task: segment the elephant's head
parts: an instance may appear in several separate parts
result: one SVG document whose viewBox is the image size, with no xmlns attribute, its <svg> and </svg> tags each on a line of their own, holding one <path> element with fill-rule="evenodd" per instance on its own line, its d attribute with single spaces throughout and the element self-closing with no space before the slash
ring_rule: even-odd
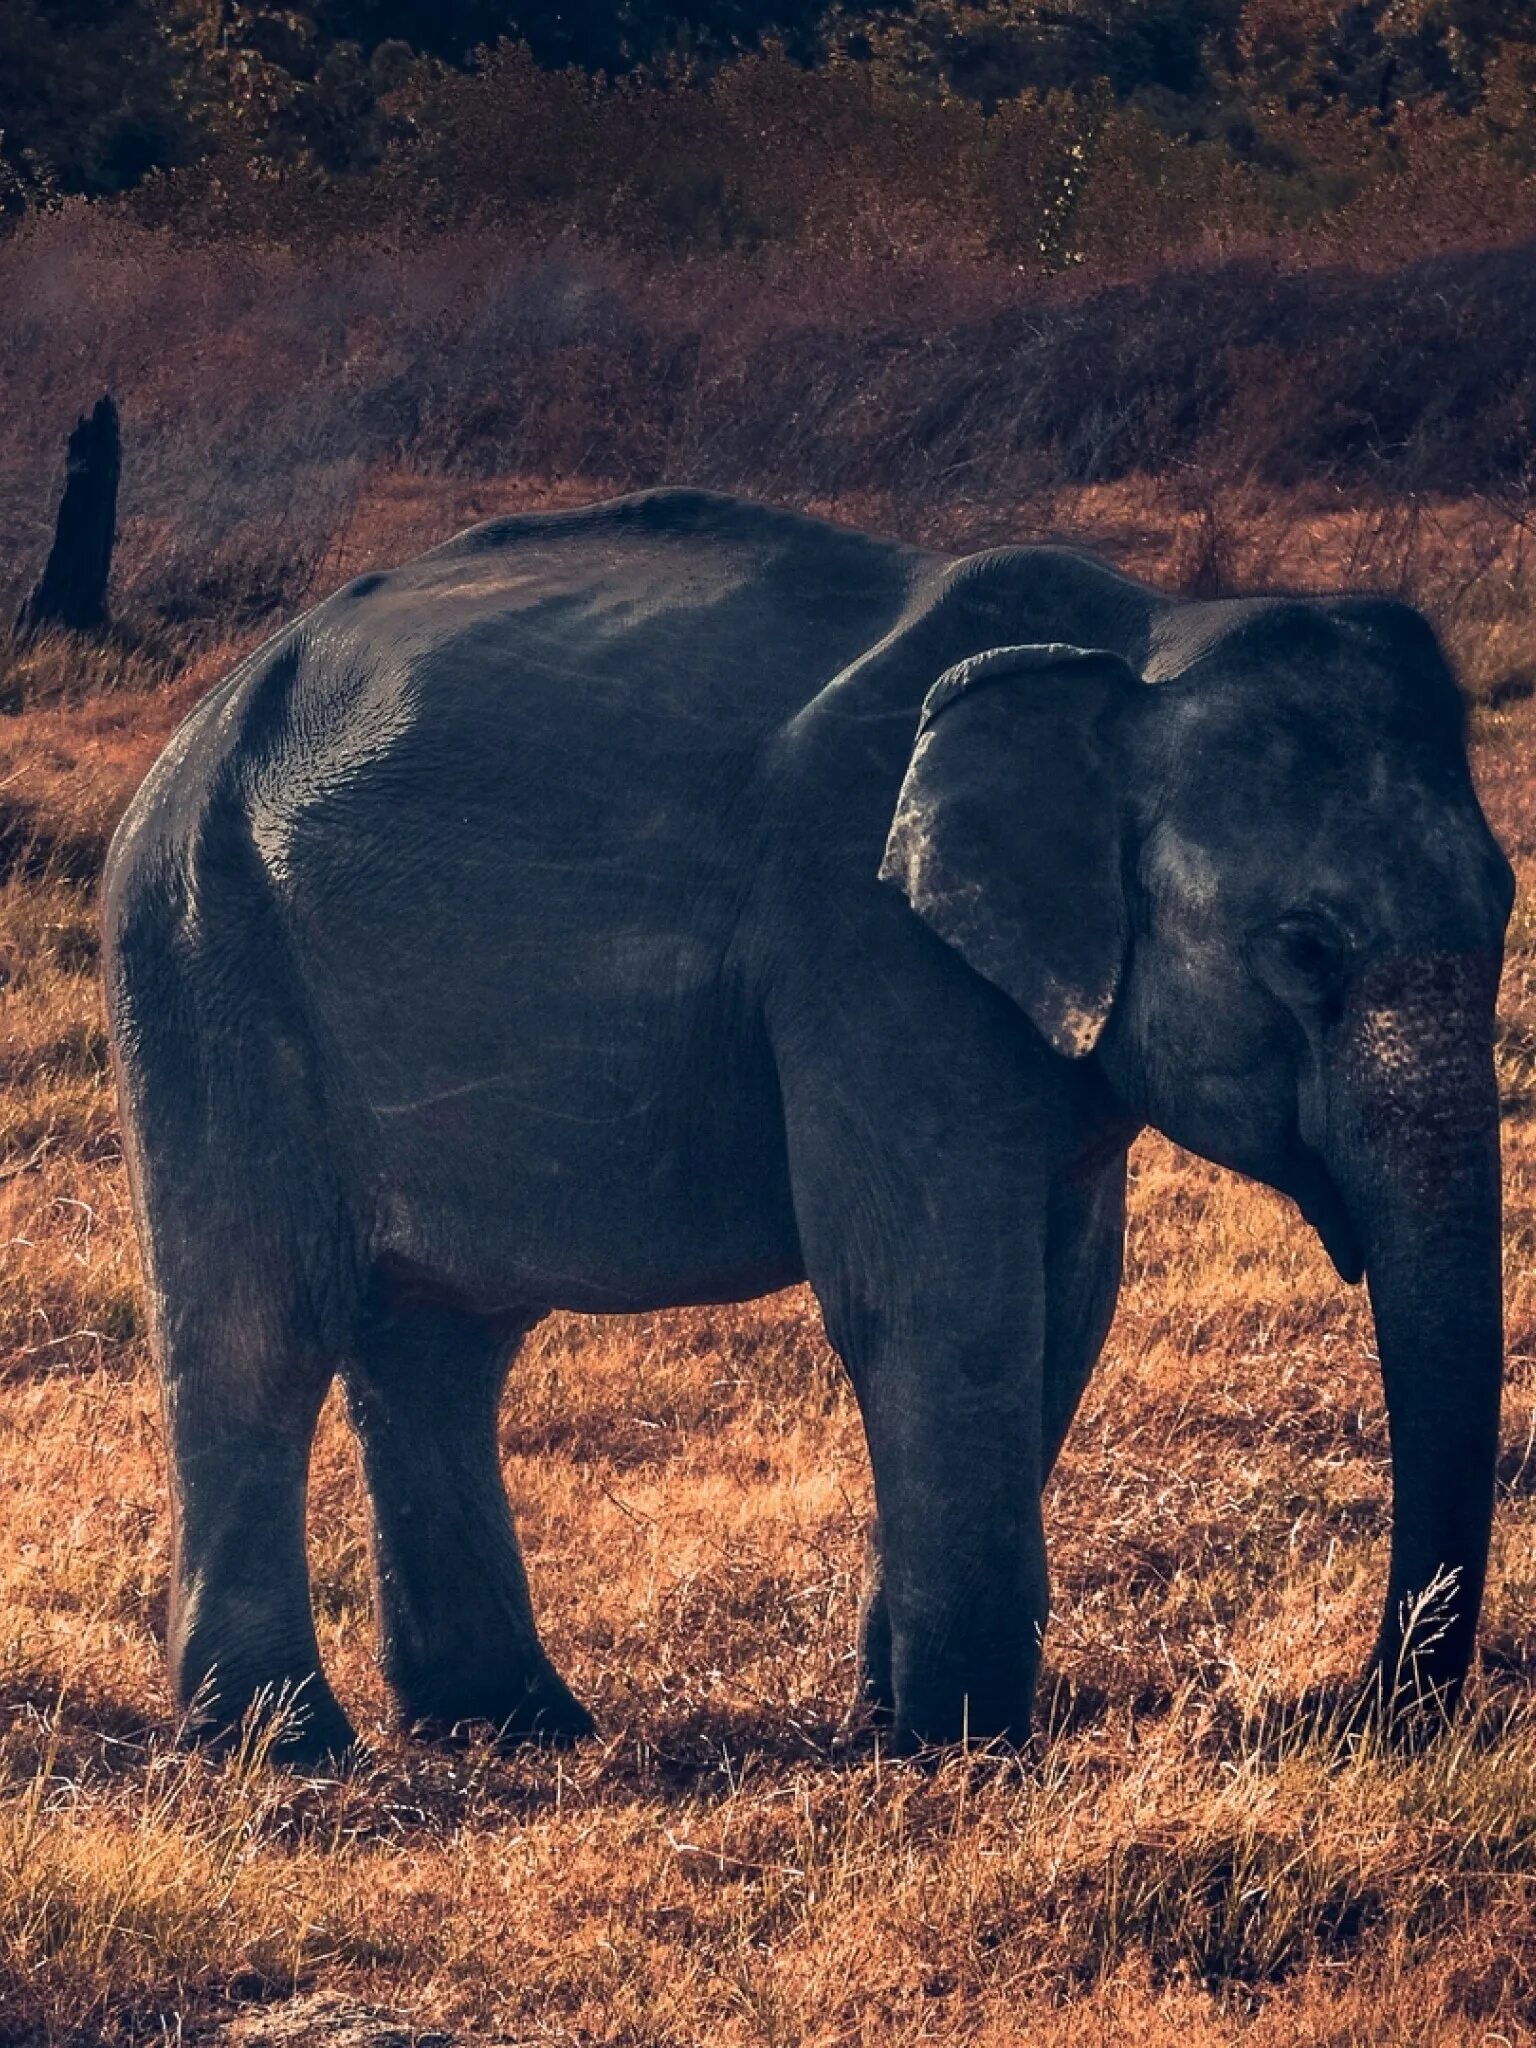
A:
<svg viewBox="0 0 1536 2048">
<path fill-rule="evenodd" d="M 1379 1683 L 1454 1698 L 1470 1659 L 1487 1558 L 1502 1369 L 1499 1136 L 1492 1049 L 1494 1000 L 1514 882 L 1470 783 L 1459 691 L 1424 620 L 1405 607 L 1378 600 L 1260 600 L 1170 609 L 1141 677 L 1115 654 L 1057 645 L 996 649 L 950 669 L 930 691 L 881 870 L 936 932 L 1020 1005 L 1063 1059 L 1094 1061 L 1130 1111 L 1189 1148 L 1273 1186 L 1296 1200 L 1348 1281 L 1368 1275 L 1392 1428 L 1395 1506 L 1390 1592 L 1377 1653 Z M 1403 1620 L 1433 1583 L 1443 1588 L 1437 1622 L 1404 1652 Z"/>
</svg>

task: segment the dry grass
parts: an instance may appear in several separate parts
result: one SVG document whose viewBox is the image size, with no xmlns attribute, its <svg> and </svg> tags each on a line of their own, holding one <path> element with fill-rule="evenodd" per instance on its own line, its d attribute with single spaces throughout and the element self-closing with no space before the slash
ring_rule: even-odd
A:
<svg viewBox="0 0 1536 2048">
<path fill-rule="evenodd" d="M 1143 497 L 1146 475 L 1193 515 L 1213 474 L 1267 527 L 1273 494 L 1307 484 L 1333 520 L 1346 492 L 1365 505 L 1368 553 L 1411 558 L 1433 495 L 1485 493 L 1532 514 L 1536 363 L 1523 340 L 1536 324 L 1536 248 L 1472 247 L 1389 268 L 1295 263 L 1278 249 L 1153 268 L 1149 243 L 1129 269 L 1075 266 L 1043 283 L 1007 261 L 901 253 L 643 261 L 611 243 L 531 238 L 485 225 L 452 233 L 344 235 L 314 247 L 151 231 L 110 209 L 70 206 L 0 240 L 0 618 L 13 610 L 42 563 L 69 423 L 109 387 L 123 421 L 122 521 L 113 597 L 144 633 L 223 635 L 271 623 L 335 577 L 380 468 L 413 470 L 442 494 L 497 490 L 506 474 L 566 478 L 584 495 L 666 481 L 750 491 L 792 503 L 883 494 L 903 526 L 953 531 L 957 510 L 1018 532 L 1017 508 L 1108 484 Z M 1223 568 L 1220 524 L 1195 519 L 1185 571 Z M 858 207 L 834 174 L 823 192 L 850 219 Z"/>
<path fill-rule="evenodd" d="M 176 1752 L 159 1655 L 166 1563 L 165 1482 L 95 990 L 91 879 L 106 827 L 178 713 L 237 650 L 227 646 L 179 670 L 125 657 L 111 691 L 83 688 L 59 651 L 40 657 L 0 735 L 0 971 L 0 1497 L 0 2041 L 172 2041 L 233 2007 L 318 1987 L 432 2026 L 548 2043 L 1165 2043 L 1498 2043 L 1536 2038 L 1536 915 L 1519 910 L 1505 991 L 1510 1374 L 1500 1515 L 1481 1678 L 1454 1738 L 1413 1763 L 1263 1735 L 1266 1711 L 1363 1660 L 1385 1570 L 1386 1440 L 1367 1313 L 1278 1200 L 1147 1139 L 1138 1148 L 1128 1278 L 1119 1317 L 1048 1501 L 1057 1593 L 1043 1703 L 1050 1734 L 1030 1759 L 951 1756 L 936 1768 L 835 1758 L 830 1739 L 850 1686 L 852 1612 L 867 1476 L 854 1413 L 806 1297 L 627 1321 L 553 1318 L 515 1372 L 502 1437 L 548 1643 L 605 1732 L 568 1757 L 411 1748 L 390 1731 L 372 1655 L 362 1495 L 347 1429 L 328 1411 L 316 1455 L 311 1513 L 317 1610 L 327 1665 L 376 1749 L 373 1767 L 348 1783 L 298 1783 Z M 1360 522 L 1324 506 L 1208 508 L 1126 489 L 1055 506 L 1147 567 L 1235 533 L 1281 577 L 1345 573 Z M 1479 774 L 1526 889 L 1536 873 L 1536 703 L 1512 694 L 1476 713 Z M 475 487 L 381 486 L 347 541 L 346 570 L 536 493 L 525 479 Z M 1485 689 L 1532 657 L 1512 535 L 1449 619 L 1466 666 Z M 1445 507 L 1415 573 L 1452 591 L 1474 537 Z M 950 531 L 982 540 L 985 518 L 956 512 Z"/>
</svg>

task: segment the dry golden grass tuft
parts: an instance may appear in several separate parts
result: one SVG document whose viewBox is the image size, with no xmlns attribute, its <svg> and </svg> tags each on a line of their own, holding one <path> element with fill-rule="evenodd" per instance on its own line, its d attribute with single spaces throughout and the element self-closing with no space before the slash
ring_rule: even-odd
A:
<svg viewBox="0 0 1536 2048">
<path fill-rule="evenodd" d="M 346 1782 L 298 1782 L 176 1751 L 159 1656 L 166 1561 L 165 1481 L 96 993 L 92 877 L 106 827 L 180 711 L 238 650 L 208 650 L 176 677 L 126 656 L 110 690 L 74 691 L 56 667 L 0 725 L 0 1069 L 0 2042 L 189 2040 L 227 2014 L 322 1992 L 432 2028 L 547 2043 L 896 2044 L 1491 2044 L 1536 2036 L 1536 912 L 1519 907 L 1504 995 L 1510 1373 L 1500 1511 L 1481 1677 L 1452 1737 L 1407 1763 L 1276 1728 L 1275 1709 L 1359 1666 L 1375 1619 L 1387 1543 L 1387 1447 L 1367 1313 L 1281 1202 L 1149 1139 L 1139 1146 L 1123 1307 L 1048 1499 L 1056 1590 L 1038 1754 L 947 1758 L 935 1767 L 840 1759 L 831 1738 L 851 1683 L 852 1616 L 867 1479 L 855 1414 L 806 1296 L 624 1321 L 556 1317 L 533 1338 L 511 1381 L 502 1440 L 548 1642 L 604 1733 L 565 1757 L 413 1747 L 392 1731 L 372 1658 L 363 1498 L 340 1412 L 325 1415 L 311 1489 L 315 1599 L 327 1665 L 374 1747 L 371 1765 Z M 1478 773 L 1526 889 L 1536 875 L 1536 703 L 1513 693 L 1477 710 Z M 1199 507 L 1169 528 L 1124 495 L 1078 509 L 1134 556 L 1201 544 Z M 1326 517 L 1270 510 L 1277 575 L 1339 559 Z M 1505 675 L 1525 656 L 1529 628 L 1491 572 L 1479 599 Z M 376 552 L 397 555 L 431 508 L 405 483 L 374 508 Z M 529 494 L 526 482 L 453 509 L 467 516 Z"/>
</svg>

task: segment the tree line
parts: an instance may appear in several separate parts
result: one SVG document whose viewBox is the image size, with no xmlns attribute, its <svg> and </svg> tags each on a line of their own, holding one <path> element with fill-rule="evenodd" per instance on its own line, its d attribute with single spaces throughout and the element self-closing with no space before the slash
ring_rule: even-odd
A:
<svg viewBox="0 0 1536 2048">
<path fill-rule="evenodd" d="M 893 165 L 893 193 L 911 195 L 913 151 L 969 152 L 983 202 L 1003 212 L 1020 198 L 1020 161 L 1038 157 L 1021 244 L 1068 258 L 1081 171 L 1118 149 L 1144 184 L 1245 226 L 1297 225 L 1348 205 L 1375 178 L 1442 163 L 1453 185 L 1475 159 L 1480 191 L 1499 167 L 1497 212 L 1536 175 L 1536 0 L 898 0 L 872 8 L 841 0 L 338 0 L 283 7 L 251 0 L 8 0 L 0 14 L 0 207 L 12 220 L 67 198 L 150 193 L 159 212 L 256 186 L 316 218 L 371 192 L 376 212 L 438 192 L 438 210 L 531 205 L 541 197 L 572 226 L 622 230 L 648 208 L 668 237 L 721 247 L 803 237 L 807 212 L 750 192 L 755 179 L 720 107 L 771 104 L 777 142 L 802 134 L 811 157 L 827 120 Z M 626 220 L 601 195 L 606 157 L 630 198 Z M 1005 255 L 1021 241 L 1016 220 L 990 239 Z M 656 172 L 629 177 L 636 149 Z"/>
</svg>

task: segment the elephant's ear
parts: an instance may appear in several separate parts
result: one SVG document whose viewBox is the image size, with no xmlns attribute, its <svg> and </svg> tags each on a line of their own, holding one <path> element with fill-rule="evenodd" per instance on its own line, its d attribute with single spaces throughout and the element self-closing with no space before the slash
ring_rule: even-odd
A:
<svg viewBox="0 0 1536 2048">
<path fill-rule="evenodd" d="M 1116 654 L 1059 644 L 996 648 L 945 671 L 928 694 L 879 874 L 902 891 L 918 915 L 977 971 L 1015 1000 L 1059 1053 L 1078 1058 L 1092 1050 L 1108 1017 L 1119 982 L 1129 929 L 1121 875 L 1121 795 L 1113 760 L 1115 729 L 1142 684 Z"/>
</svg>

